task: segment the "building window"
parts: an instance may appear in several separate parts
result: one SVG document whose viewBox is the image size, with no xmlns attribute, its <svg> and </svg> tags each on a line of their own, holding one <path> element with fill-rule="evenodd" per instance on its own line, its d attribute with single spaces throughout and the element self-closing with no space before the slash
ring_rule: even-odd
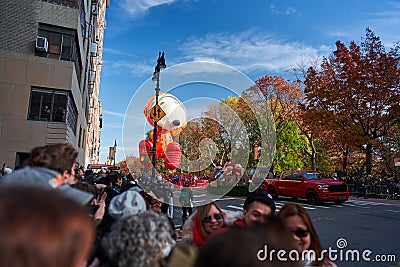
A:
<svg viewBox="0 0 400 267">
<path fill-rule="evenodd" d="M 69 97 L 68 99 L 67 112 L 67 123 L 73 130 L 75 134 L 76 131 L 77 117 L 77 113 L 74 102 L 73 101 L 72 97 Z"/>
<path fill-rule="evenodd" d="M 31 91 L 29 108 L 28 115 L 28 120 L 42 121 L 55 122 L 61 122 L 66 123 L 72 128 L 75 134 L 76 129 L 77 111 L 71 95 L 68 91 L 37 88 L 32 88 Z"/>
<path fill-rule="evenodd" d="M 80 125 L 80 128 L 78 140 L 78 147 L 81 147 L 81 143 L 82 133 L 82 128 Z"/>
<path fill-rule="evenodd" d="M 75 30 L 55 26 L 40 24 L 39 23 L 38 36 L 47 38 L 48 44 L 48 51 L 40 51 L 36 50 L 35 55 L 41 57 L 45 57 L 68 61 L 73 61 L 75 65 L 76 74 L 80 83 L 82 65 L 80 57 L 79 50 L 78 40 L 76 37 L 77 35 Z"/>
<path fill-rule="evenodd" d="M 28 159 L 30 155 L 30 153 L 18 152 L 16 152 L 15 166 L 15 170 L 25 167 Z"/>
<path fill-rule="evenodd" d="M 83 133 L 82 142 L 82 148 L 84 148 L 86 144 L 86 132 L 84 129 Z"/>
<path fill-rule="evenodd" d="M 86 16 L 84 8 L 82 8 L 81 11 L 81 16 L 80 20 L 81 28 L 82 36 L 84 39 L 86 34 L 87 36 L 86 22 L 85 17 L 86 19 Z"/>
</svg>

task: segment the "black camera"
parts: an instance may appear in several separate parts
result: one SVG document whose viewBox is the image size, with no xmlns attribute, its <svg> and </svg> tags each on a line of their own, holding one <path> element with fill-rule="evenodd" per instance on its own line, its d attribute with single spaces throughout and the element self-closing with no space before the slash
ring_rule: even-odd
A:
<svg viewBox="0 0 400 267">
<path fill-rule="evenodd" d="M 92 216 L 93 215 L 95 214 L 99 207 L 99 205 L 89 205 L 89 212 Z"/>
</svg>

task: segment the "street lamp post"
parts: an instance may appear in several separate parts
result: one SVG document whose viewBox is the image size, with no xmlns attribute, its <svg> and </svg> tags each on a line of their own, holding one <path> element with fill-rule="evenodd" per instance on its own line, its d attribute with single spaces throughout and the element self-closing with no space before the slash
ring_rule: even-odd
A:
<svg viewBox="0 0 400 267">
<path fill-rule="evenodd" d="M 155 105 L 158 105 L 158 100 L 160 88 L 159 87 L 159 78 L 160 72 L 161 70 L 166 68 L 165 60 L 164 56 L 164 52 L 159 52 L 157 63 L 152 79 L 152 80 L 156 82 L 156 86 L 155 89 L 156 93 L 155 98 Z M 156 180 L 156 163 L 157 137 L 157 121 L 154 121 L 153 138 L 152 162 L 153 167 L 152 170 L 152 182 L 153 184 Z"/>
</svg>

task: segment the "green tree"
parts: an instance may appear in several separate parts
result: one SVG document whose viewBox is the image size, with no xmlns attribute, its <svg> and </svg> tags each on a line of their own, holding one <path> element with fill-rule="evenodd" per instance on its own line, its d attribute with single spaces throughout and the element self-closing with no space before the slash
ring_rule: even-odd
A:
<svg viewBox="0 0 400 267">
<path fill-rule="evenodd" d="M 311 151 L 305 136 L 300 130 L 295 122 L 286 122 L 283 126 L 284 126 L 277 136 L 277 148 L 275 153 L 274 164 L 274 171 L 279 173 L 284 170 L 301 168 L 299 169 L 309 169 L 310 167 L 308 153 Z"/>
</svg>

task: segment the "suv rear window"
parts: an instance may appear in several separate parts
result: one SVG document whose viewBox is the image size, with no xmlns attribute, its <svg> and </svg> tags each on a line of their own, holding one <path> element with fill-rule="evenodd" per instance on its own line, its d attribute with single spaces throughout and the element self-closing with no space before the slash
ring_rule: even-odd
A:
<svg viewBox="0 0 400 267">
<path fill-rule="evenodd" d="M 317 172 L 301 172 L 306 178 L 308 180 L 321 180 L 322 178 L 322 177 L 321 173 Z"/>
</svg>

